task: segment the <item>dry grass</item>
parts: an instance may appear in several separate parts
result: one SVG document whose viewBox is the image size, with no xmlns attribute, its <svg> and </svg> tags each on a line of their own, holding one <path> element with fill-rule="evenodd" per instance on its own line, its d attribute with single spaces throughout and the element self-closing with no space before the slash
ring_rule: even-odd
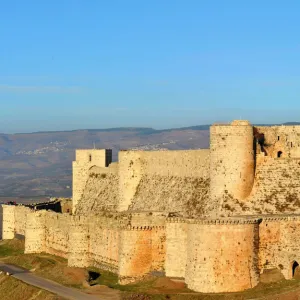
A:
<svg viewBox="0 0 300 300">
<path fill-rule="evenodd" d="M 29 300 L 33 299 L 38 300 L 59 300 L 64 298 L 54 295 L 48 292 L 34 287 L 26 284 L 12 277 L 4 275 L 0 275 L 0 300 L 25 300 L 29 299 Z"/>
<path fill-rule="evenodd" d="M 86 270 L 79 268 L 71 268 L 67 266 L 67 260 L 63 258 L 51 255 L 45 254 L 24 254 L 24 242 L 17 240 L 11 240 L 9 241 L 2 241 L 0 244 L 0 260 L 4 262 L 17 265 L 29 270 L 31 270 L 35 273 L 43 277 L 57 282 L 64 285 L 72 287 L 82 287 L 82 283 L 86 277 Z"/>
<path fill-rule="evenodd" d="M 168 279 L 164 278 L 149 277 L 143 281 L 128 285 L 122 286 L 118 284 L 118 279 L 116 275 L 110 272 L 94 268 L 88 268 L 101 274 L 101 275 L 93 284 L 105 285 L 115 290 L 120 290 L 123 299 L 142 300 L 152 299 L 157 300 L 163 299 L 184 300 L 231 300 L 262 299 L 266 298 L 271 299 L 275 298 L 279 300 L 289 298 L 281 298 L 280 294 L 287 293 L 292 293 L 300 296 L 300 280 L 282 280 L 278 282 L 265 284 L 261 283 L 255 288 L 239 293 L 231 293 L 209 294 L 195 293 L 187 289 L 184 285 L 176 284 Z M 67 286 L 83 288 L 82 283 L 87 278 L 87 270 L 67 267 L 67 260 L 56 256 L 45 254 L 33 255 L 35 254 L 23 254 L 24 244 L 22 241 L 14 240 L 0 242 L 0 260 L 9 263 L 15 264 L 33 271 L 37 274 Z M 0 275 L 0 299 L 18 300 L 21 299 L 44 299 L 48 300 L 61 299 L 49 293 L 23 283 L 11 277 Z M 290 298 L 294 300 L 299 298 Z"/>
</svg>

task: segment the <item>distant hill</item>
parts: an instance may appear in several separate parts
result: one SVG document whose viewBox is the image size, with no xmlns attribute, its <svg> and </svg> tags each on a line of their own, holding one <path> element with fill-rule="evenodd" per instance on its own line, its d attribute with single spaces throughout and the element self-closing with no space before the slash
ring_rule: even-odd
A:
<svg viewBox="0 0 300 300">
<path fill-rule="evenodd" d="M 300 125 L 300 122 L 285 122 L 287 123 L 283 123 L 282 125 L 289 126 L 293 126 Z"/>
<path fill-rule="evenodd" d="M 94 144 L 98 148 L 111 148 L 113 151 L 113 160 L 117 160 L 117 154 L 120 149 L 141 149 L 145 150 L 166 149 L 174 150 L 183 149 L 208 148 L 209 144 L 209 125 L 180 128 L 159 130 L 151 128 L 118 128 L 44 132 L 9 134 L 0 134 L 0 196 L 22 196 L 26 197 L 37 196 L 71 196 L 71 171 L 72 161 L 75 157 L 75 149 L 82 148 L 93 148 Z"/>
<path fill-rule="evenodd" d="M 117 154 L 120 149 L 137 149 L 150 150 L 167 149 L 172 150 L 205 148 L 209 148 L 209 129 L 210 125 L 198 125 L 189 127 L 165 129 L 157 130 L 152 128 L 142 127 L 127 127 L 103 129 L 93 129 L 62 131 L 37 132 L 31 133 L 5 134 L 0 134 L 0 196 L 22 196 L 26 197 L 33 196 L 71 196 L 71 163 L 75 157 L 75 149 L 82 148 L 93 148 L 94 144 L 98 148 L 111 148 L 113 151 L 113 161 L 117 160 Z M 300 125 L 300 122 L 288 122 L 283 125 Z M 271 126 L 271 124 L 265 124 L 262 126 Z"/>
</svg>

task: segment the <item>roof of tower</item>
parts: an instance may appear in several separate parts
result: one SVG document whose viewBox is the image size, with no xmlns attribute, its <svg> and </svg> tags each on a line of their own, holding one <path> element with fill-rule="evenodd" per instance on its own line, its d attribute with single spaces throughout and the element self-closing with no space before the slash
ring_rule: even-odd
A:
<svg viewBox="0 0 300 300">
<path fill-rule="evenodd" d="M 228 123 L 213 123 L 212 126 L 251 126 L 251 123 L 247 120 L 233 120 L 232 122 Z"/>
<path fill-rule="evenodd" d="M 230 125 L 235 126 L 249 126 L 252 124 L 247 120 L 233 120 Z"/>
</svg>

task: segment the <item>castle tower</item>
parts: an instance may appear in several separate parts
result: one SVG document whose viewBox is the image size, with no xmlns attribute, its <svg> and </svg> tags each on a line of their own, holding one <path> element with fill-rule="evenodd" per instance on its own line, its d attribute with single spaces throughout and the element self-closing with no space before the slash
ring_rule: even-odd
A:
<svg viewBox="0 0 300 300">
<path fill-rule="evenodd" d="M 14 239 L 15 237 L 15 206 L 11 205 L 1 205 L 0 210 L 1 219 L 0 222 L 2 222 L 2 228 L 1 239 Z"/>
<path fill-rule="evenodd" d="M 46 212 L 47 211 L 44 210 L 40 211 L 31 211 L 31 212 L 27 214 L 26 220 L 25 237 L 25 252 L 26 254 L 31 253 L 40 253 L 46 251 L 45 239 L 46 239 L 45 223 L 46 221 Z"/>
<path fill-rule="evenodd" d="M 250 193 L 253 185 L 254 177 L 254 163 L 253 128 L 249 122 L 244 120 L 236 120 L 227 125 L 215 124 L 210 127 L 210 174 L 211 182 L 210 189 L 212 204 L 216 208 L 217 208 L 226 194 L 236 199 L 241 200 L 245 199 Z"/>
<path fill-rule="evenodd" d="M 259 232 L 259 219 L 254 219 L 250 220 L 246 219 L 216 220 L 203 220 L 199 221 L 194 219 L 188 224 L 187 247 L 187 252 L 185 281 L 190 289 L 198 292 L 207 293 L 236 292 L 255 287 L 259 281 L 258 256 Z"/>
<path fill-rule="evenodd" d="M 72 168 L 73 179 L 72 190 L 72 195 L 73 193 L 72 199 L 73 213 L 77 212 L 76 211 L 76 206 L 81 197 L 87 180 L 87 176 L 88 172 L 91 167 L 96 166 L 106 168 L 112 161 L 112 149 L 81 149 L 76 151 L 76 159 L 77 160 L 73 161 Z"/>
</svg>

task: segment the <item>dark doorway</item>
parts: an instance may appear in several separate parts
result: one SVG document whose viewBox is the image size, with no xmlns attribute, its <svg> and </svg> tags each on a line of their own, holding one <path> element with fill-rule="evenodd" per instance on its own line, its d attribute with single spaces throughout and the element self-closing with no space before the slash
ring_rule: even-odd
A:
<svg viewBox="0 0 300 300">
<path fill-rule="evenodd" d="M 277 153 L 277 157 L 280 158 L 282 155 L 282 151 L 278 151 Z"/>
<path fill-rule="evenodd" d="M 298 273 L 299 269 L 299 263 L 298 265 L 297 261 L 294 261 L 292 265 L 292 277 L 294 277 L 297 270 Z"/>
</svg>

